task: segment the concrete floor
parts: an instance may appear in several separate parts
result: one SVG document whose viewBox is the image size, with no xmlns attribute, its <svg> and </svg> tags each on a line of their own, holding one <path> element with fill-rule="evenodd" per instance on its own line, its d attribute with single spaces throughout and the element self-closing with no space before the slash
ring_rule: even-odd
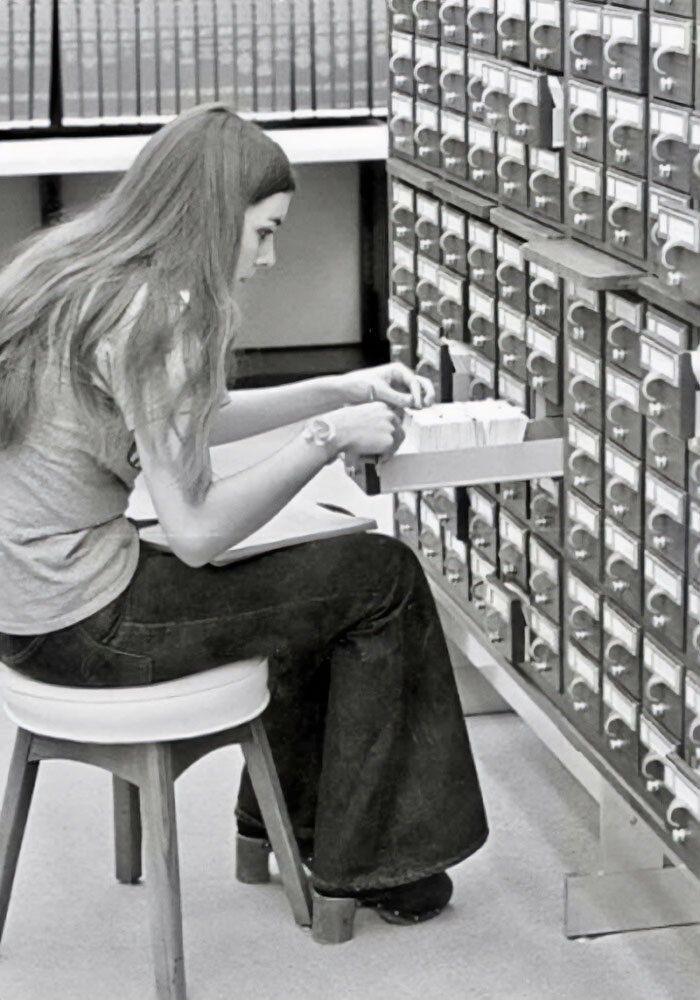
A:
<svg viewBox="0 0 700 1000">
<path fill-rule="evenodd" d="M 224 1000 L 252 996 L 265 1000 L 443 1000 L 451 997 L 478 1000 L 698 1000 L 700 978 L 700 926 L 569 941 L 563 934 L 563 874 L 596 870 L 597 808 L 588 796 L 514 714 L 475 717 L 468 722 L 491 824 L 491 837 L 481 852 L 452 870 L 456 886 L 453 903 L 437 920 L 413 928 L 388 926 L 370 911 L 358 911 L 354 941 L 338 946 L 320 946 L 294 925 L 280 883 L 246 887 L 233 878 L 233 806 L 241 758 L 236 748 L 223 749 L 198 764 L 177 783 L 185 936 L 190 1000 Z M 120 886 L 113 880 L 109 778 L 94 768 L 68 763 L 43 764 L 0 954 L 0 996 L 5 1000 L 144 1000 L 152 995 L 145 888 Z M 5 771 L 12 735 L 10 725 L 0 731 L 0 768 Z"/>
</svg>

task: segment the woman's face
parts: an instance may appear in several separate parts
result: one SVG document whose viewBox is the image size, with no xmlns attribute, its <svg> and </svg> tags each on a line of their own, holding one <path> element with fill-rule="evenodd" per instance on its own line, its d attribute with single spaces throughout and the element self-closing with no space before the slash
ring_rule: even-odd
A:
<svg viewBox="0 0 700 1000">
<path fill-rule="evenodd" d="M 274 234 L 286 217 L 291 200 L 291 193 L 277 193 L 249 207 L 245 214 L 240 250 L 235 277 L 235 281 L 244 281 L 251 277 L 259 267 L 272 267 L 275 263 Z"/>
</svg>

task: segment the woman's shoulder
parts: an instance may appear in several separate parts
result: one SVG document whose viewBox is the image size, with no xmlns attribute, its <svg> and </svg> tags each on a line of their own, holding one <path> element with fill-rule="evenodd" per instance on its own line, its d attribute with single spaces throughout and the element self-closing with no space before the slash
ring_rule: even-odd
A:
<svg viewBox="0 0 700 1000">
<path fill-rule="evenodd" d="M 143 413 L 157 418 L 169 409 L 168 397 L 177 398 L 188 385 L 188 370 L 184 353 L 175 329 L 179 317 L 189 306 L 189 291 L 180 291 L 179 296 L 169 296 L 165 302 L 161 297 L 149 308 L 149 282 L 142 282 L 115 326 L 98 344 L 95 355 L 100 387 L 110 395 L 121 409 L 129 428 L 133 429 L 137 408 L 137 395 L 142 404 L 140 408 Z M 154 365 L 156 337 L 163 356 Z M 136 330 L 137 324 L 141 324 L 142 329 Z"/>
</svg>

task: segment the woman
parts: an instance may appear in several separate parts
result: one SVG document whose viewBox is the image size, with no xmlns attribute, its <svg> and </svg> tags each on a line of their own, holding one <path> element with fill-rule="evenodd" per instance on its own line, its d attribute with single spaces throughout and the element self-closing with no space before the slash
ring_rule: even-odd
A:
<svg viewBox="0 0 700 1000">
<path fill-rule="evenodd" d="M 11 666 L 41 680 L 72 685 L 111 686 L 151 683 L 252 655 L 269 655 L 272 700 L 264 718 L 296 834 L 308 854 L 317 890 L 330 895 L 353 895 L 398 923 L 429 918 L 445 907 L 452 889 L 446 870 L 482 845 L 487 833 L 482 801 L 445 644 L 427 583 L 410 549 L 387 536 L 358 534 L 286 549 L 218 569 L 207 561 L 266 523 L 310 479 L 343 451 L 387 456 L 401 441 L 399 409 L 431 403 L 429 384 L 398 364 L 269 389 L 226 392 L 226 362 L 237 324 L 234 285 L 274 262 L 274 234 L 284 220 L 295 185 L 289 163 L 278 145 L 223 105 L 207 105 L 184 113 L 152 137 L 114 192 L 90 211 L 41 235 L 0 274 L 0 656 Z M 307 419 L 307 424 L 278 451 L 251 468 L 213 482 L 208 446 Z M 140 543 L 135 526 L 125 517 L 128 495 L 141 467 L 173 555 Z M 266 835 L 250 784 L 244 773 L 237 810 L 239 832 L 252 838 Z"/>
</svg>

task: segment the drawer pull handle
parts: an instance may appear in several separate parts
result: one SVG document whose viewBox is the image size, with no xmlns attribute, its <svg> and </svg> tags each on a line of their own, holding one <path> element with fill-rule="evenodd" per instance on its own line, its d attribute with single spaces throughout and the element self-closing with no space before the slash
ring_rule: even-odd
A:
<svg viewBox="0 0 700 1000">
<path fill-rule="evenodd" d="M 672 46 L 662 46 L 654 51 L 652 57 L 652 66 L 655 72 L 660 78 L 659 82 L 661 91 L 670 92 L 673 88 L 675 82 L 674 77 L 669 74 L 667 70 L 663 67 L 662 62 L 667 55 L 685 54 L 679 48 Z"/>
<path fill-rule="evenodd" d="M 656 718 L 662 717 L 667 713 L 669 706 L 663 699 L 663 694 L 659 698 L 654 692 L 658 689 L 665 692 L 666 686 L 663 680 L 654 675 L 645 684 L 645 695 L 649 705 L 651 714 Z"/>
<path fill-rule="evenodd" d="M 646 786 L 648 791 L 655 792 L 659 790 L 662 786 L 662 781 L 655 777 L 654 773 L 651 769 L 652 765 L 658 765 L 659 769 L 663 772 L 665 764 L 665 759 L 658 756 L 654 751 L 649 751 L 643 758 L 640 765 L 640 771 L 643 777 L 647 779 Z"/>
<path fill-rule="evenodd" d="M 505 292 L 505 288 L 512 288 L 510 295 L 505 297 L 510 297 L 515 289 L 514 287 L 507 284 L 508 280 L 505 276 L 507 271 L 512 271 L 515 276 L 513 280 L 519 282 L 523 280 L 524 276 L 521 270 L 512 263 L 508 261 L 502 261 L 497 265 L 496 274 L 497 281 L 506 287 L 501 289 L 503 295 Z"/>
<path fill-rule="evenodd" d="M 604 650 L 604 661 L 613 661 L 613 650 L 618 646 L 627 657 L 629 654 L 627 650 L 618 639 L 612 638 L 606 643 Z M 625 672 L 627 668 L 624 664 L 617 662 L 610 662 L 610 671 L 616 676 Z"/>
<path fill-rule="evenodd" d="M 606 483 L 606 498 L 611 501 L 614 510 L 615 505 L 622 507 L 620 515 L 629 509 L 625 506 L 618 503 L 619 499 L 626 499 L 628 491 L 632 488 L 624 481 L 617 477 L 613 477 Z M 616 498 L 616 492 L 619 490 L 622 496 Z"/>
<path fill-rule="evenodd" d="M 663 534 L 659 532 L 664 530 L 654 526 L 660 521 L 665 522 L 669 520 L 668 514 L 660 508 L 654 508 L 647 519 L 647 527 L 653 538 L 653 545 L 657 548 L 663 550 L 667 548 L 671 540 L 668 535 Z"/>
<path fill-rule="evenodd" d="M 646 600 L 646 607 L 652 614 L 656 614 L 665 620 L 665 616 L 662 614 L 657 602 L 661 598 L 664 602 L 668 602 L 669 598 L 667 594 L 662 589 L 655 585 L 650 591 Z"/>
<path fill-rule="evenodd" d="M 474 275 L 478 274 L 480 279 L 486 276 L 486 268 L 482 266 L 479 266 L 474 262 L 481 259 L 476 256 L 477 255 L 485 252 L 490 259 L 492 255 L 490 251 L 484 251 L 484 249 L 478 246 L 469 246 L 467 254 L 467 260 L 472 270 L 472 274 Z"/>
<path fill-rule="evenodd" d="M 604 574 L 606 578 L 610 576 L 611 582 L 611 589 L 617 593 L 621 593 L 628 589 L 630 585 L 628 581 L 623 578 L 617 576 L 613 571 L 613 566 L 618 562 L 631 571 L 631 568 L 621 557 L 618 553 L 613 553 L 606 562 Z"/>
<path fill-rule="evenodd" d="M 620 750 L 629 745 L 629 740 L 615 735 L 614 727 L 619 723 L 626 727 L 625 721 L 618 713 L 612 712 L 607 718 L 604 727 L 605 734 L 608 738 L 608 744 L 611 750 L 616 751 Z"/>
<path fill-rule="evenodd" d="M 535 637 L 529 648 L 529 654 L 532 659 L 532 664 L 535 670 L 542 672 L 547 671 L 551 669 L 550 659 L 551 649 L 545 641 L 539 637 Z M 541 649 L 544 655 L 537 655 L 537 649 Z"/>
<path fill-rule="evenodd" d="M 669 826 L 672 827 L 672 838 L 675 843 L 684 844 L 690 835 L 688 828 L 675 821 L 674 814 L 681 809 L 687 810 L 681 801 L 674 799 L 667 808 L 666 813 L 666 820 Z"/>
<path fill-rule="evenodd" d="M 587 69 L 591 62 L 590 59 L 585 58 L 582 52 L 578 49 L 577 44 L 580 39 L 586 37 L 599 37 L 596 35 L 591 35 L 591 32 L 587 30 L 577 30 L 570 35 L 569 42 L 569 47 L 572 54 L 588 64 Z"/>
<path fill-rule="evenodd" d="M 568 541 L 571 548 L 574 552 L 575 558 L 580 559 L 588 558 L 589 554 L 585 544 L 591 537 L 590 533 L 580 524 L 574 524 L 568 534 Z M 582 549 L 577 549 L 576 537 L 580 535 L 583 536 Z"/>
<path fill-rule="evenodd" d="M 581 677 L 575 676 L 568 686 L 567 691 L 572 701 L 574 711 L 579 712 L 585 712 L 589 707 L 589 702 L 580 698 L 576 693 L 577 688 L 582 687 L 585 689 L 586 693 L 590 693 L 590 689 Z"/>
<path fill-rule="evenodd" d="M 580 118 L 589 117 L 589 113 L 586 109 L 576 108 L 569 117 L 569 126 L 574 135 L 577 137 L 577 146 L 579 138 L 586 138 L 586 146 L 590 140 L 588 133 L 584 130 L 576 127 L 576 121 Z"/>
<path fill-rule="evenodd" d="M 459 15 L 463 11 L 464 7 L 462 0 L 444 0 L 439 9 L 438 14 L 438 18 L 445 27 L 446 30 L 451 27 L 455 31 L 457 26 L 446 20 L 446 15 L 448 10 L 455 9 Z"/>
<path fill-rule="evenodd" d="M 626 162 L 629 158 L 630 154 L 628 149 L 619 142 L 616 137 L 617 132 L 622 129 L 634 129 L 637 131 L 642 131 L 636 124 L 632 122 L 616 120 L 610 127 L 608 131 L 608 137 L 611 144 L 615 150 L 615 155 L 618 162 Z"/>
<path fill-rule="evenodd" d="M 559 288 L 553 288 L 548 281 L 545 281 L 544 278 L 535 278 L 535 280 L 530 282 L 527 292 L 528 296 L 533 302 L 537 302 L 546 307 L 548 304 L 546 299 L 541 298 L 537 293 L 538 289 L 543 288 L 548 288 L 550 293 L 555 293 L 559 291 Z"/>
<path fill-rule="evenodd" d="M 571 335 L 573 340 L 580 341 L 584 340 L 586 335 L 586 330 L 584 326 L 576 323 L 575 316 L 578 311 L 586 308 L 584 303 L 578 301 L 571 303 L 567 311 L 566 320 L 571 328 Z"/>
<path fill-rule="evenodd" d="M 591 477 L 584 475 L 577 470 L 576 465 L 579 460 L 583 458 L 590 461 L 590 457 L 581 449 L 577 449 L 569 456 L 567 464 L 569 469 L 574 475 L 573 482 L 575 486 L 584 486 L 591 482 Z"/>
<path fill-rule="evenodd" d="M 649 372 L 644 378 L 641 384 L 641 388 L 642 394 L 649 404 L 648 411 L 651 416 L 660 416 L 667 408 L 650 392 L 650 387 L 654 382 L 665 384 L 662 380 L 657 377 L 653 372 Z"/>
<path fill-rule="evenodd" d="M 616 201 L 608 208 L 607 215 L 607 219 L 614 232 L 615 241 L 623 243 L 627 241 L 630 235 L 628 230 L 625 230 L 616 218 L 618 212 L 627 212 L 634 209 L 629 205 L 622 202 Z"/>
<path fill-rule="evenodd" d="M 537 187 L 537 181 L 539 177 L 546 177 L 550 183 L 559 183 L 559 177 L 555 177 L 543 169 L 536 169 L 530 176 L 528 180 L 528 186 L 534 197 L 536 208 L 543 208 L 554 201 L 553 197 L 547 194 Z"/>
<path fill-rule="evenodd" d="M 615 336 L 618 330 L 623 329 L 624 331 L 627 327 L 624 321 L 619 320 L 611 324 L 607 332 L 607 340 L 610 345 L 615 348 L 622 349 L 622 353 L 620 357 L 616 357 L 615 352 L 613 352 L 613 358 L 616 360 L 623 360 L 626 353 L 624 349 L 624 343 L 620 343 L 617 341 Z"/>
<path fill-rule="evenodd" d="M 510 331 L 502 331 L 498 336 L 497 341 L 497 345 L 502 352 L 506 352 L 508 349 L 505 344 L 510 340 L 511 340 L 521 348 L 523 345 L 522 341 Z"/>
<path fill-rule="evenodd" d="M 670 272 L 667 276 L 668 284 L 676 286 L 680 284 L 684 276 L 684 272 L 676 269 L 674 264 L 671 260 L 671 255 L 677 250 L 682 249 L 689 250 L 685 245 L 677 242 L 665 242 L 662 247 L 661 252 L 661 264 Z"/>
<path fill-rule="evenodd" d="M 540 29 L 549 27 L 554 28 L 558 26 L 537 21 L 531 25 L 529 33 L 529 38 L 534 50 L 535 59 L 540 62 L 544 62 L 550 59 L 554 53 L 553 49 L 548 47 L 538 39 L 538 34 Z"/>
<path fill-rule="evenodd" d="M 569 392 L 574 401 L 573 409 L 576 414 L 582 414 L 587 412 L 591 407 L 590 401 L 584 397 L 583 399 L 576 392 L 577 387 L 582 385 L 590 392 L 591 388 L 598 388 L 591 385 L 593 384 L 581 375 L 574 375 L 569 384 Z"/>
</svg>

